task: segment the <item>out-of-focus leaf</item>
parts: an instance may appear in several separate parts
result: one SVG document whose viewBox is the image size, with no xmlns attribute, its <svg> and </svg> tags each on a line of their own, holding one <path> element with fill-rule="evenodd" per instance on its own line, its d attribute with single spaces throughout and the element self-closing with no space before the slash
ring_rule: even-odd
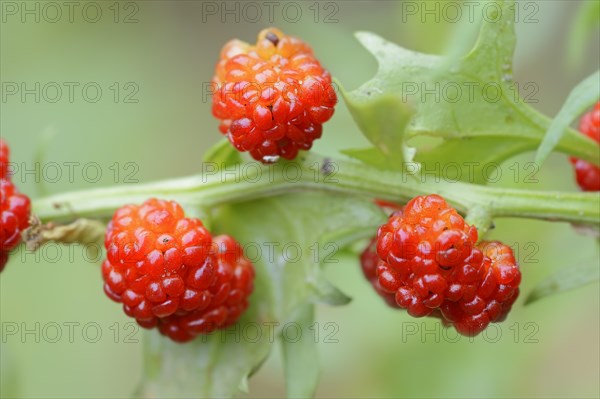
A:
<svg viewBox="0 0 600 399">
<path fill-rule="evenodd" d="M 584 57 L 584 51 L 586 43 L 592 36 L 595 31 L 597 31 L 600 26 L 600 1 L 583 1 L 580 6 L 576 16 L 572 22 L 572 28 L 569 36 L 568 45 L 568 54 L 567 58 L 571 66 L 575 66 L 581 62 Z"/>
<path fill-rule="evenodd" d="M 595 103 L 600 97 L 600 71 L 597 71 L 579 84 L 572 90 L 563 106 L 551 124 L 536 154 L 536 163 L 542 164 L 566 132 L 570 124 L 589 107 Z M 589 138 L 591 148 L 595 148 L 595 143 Z"/>
<path fill-rule="evenodd" d="M 314 396 L 319 380 L 319 362 L 316 343 L 314 337 L 311 333 L 311 328 L 314 328 L 314 305 L 307 304 L 298 309 L 293 318 L 293 323 L 288 324 L 287 328 L 281 331 L 281 339 L 284 371 L 286 383 L 286 392 L 288 398 L 309 398 Z"/>
<path fill-rule="evenodd" d="M 5 398 L 13 398 L 22 397 L 20 386 L 21 380 L 18 375 L 20 371 L 16 360 L 10 347 L 3 343 L 0 353 L 0 397 Z M 7 326 L 14 323 L 8 323 L 2 334 L 8 334 L 11 327 Z M 11 334 L 18 331 L 18 327 L 15 326 L 16 331 L 10 331 Z"/>
<path fill-rule="evenodd" d="M 564 267 L 558 272 L 550 276 L 535 287 L 525 301 L 525 306 L 548 296 L 556 294 L 565 291 L 581 287 L 589 284 L 596 283 L 600 280 L 600 265 L 598 259 L 588 261 L 586 264 L 576 267 Z"/>
</svg>

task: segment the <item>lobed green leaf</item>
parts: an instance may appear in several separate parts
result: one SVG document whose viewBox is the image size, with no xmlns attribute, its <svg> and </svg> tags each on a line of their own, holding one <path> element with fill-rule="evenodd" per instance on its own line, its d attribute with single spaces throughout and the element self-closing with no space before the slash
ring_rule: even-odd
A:
<svg viewBox="0 0 600 399">
<path fill-rule="evenodd" d="M 420 53 L 403 48 L 370 32 L 357 32 L 357 39 L 376 58 L 379 65 L 376 75 L 356 90 L 344 93 L 345 101 L 363 132 L 383 154 L 395 153 L 394 158 L 413 160 L 409 145 L 412 138 L 423 135 L 440 138 L 444 141 L 432 150 L 418 149 L 414 160 L 420 163 L 445 162 L 449 160 L 468 161 L 485 167 L 486 162 L 500 162 L 519 153 L 535 150 L 540 144 L 551 121 L 528 105 L 537 102 L 535 84 L 519 86 L 513 79 L 512 62 L 516 41 L 514 28 L 515 1 L 495 0 L 493 10 L 483 21 L 478 39 L 473 49 L 467 54 L 459 57 L 454 53 L 464 47 L 464 40 L 446 57 Z M 556 150 L 599 164 L 600 153 L 574 129 L 567 129 L 556 145 Z M 390 98 L 398 99 L 397 109 L 412 110 L 408 125 L 396 121 L 395 137 L 391 134 L 394 130 L 385 127 L 388 122 L 375 120 L 385 112 L 375 113 L 379 109 L 386 109 L 382 104 L 391 102 Z M 346 154 L 377 167 L 384 164 L 373 152 L 352 150 Z M 491 151 L 489 145 L 500 145 L 500 151 Z M 465 35 L 469 35 L 473 28 L 463 29 Z M 521 97 L 520 90 L 525 91 L 525 97 Z M 489 152 L 495 152 L 491 161 Z M 423 166 L 429 170 L 436 166 Z M 392 113 L 391 105 L 386 110 Z M 473 180 L 478 184 L 485 181 Z"/>
</svg>

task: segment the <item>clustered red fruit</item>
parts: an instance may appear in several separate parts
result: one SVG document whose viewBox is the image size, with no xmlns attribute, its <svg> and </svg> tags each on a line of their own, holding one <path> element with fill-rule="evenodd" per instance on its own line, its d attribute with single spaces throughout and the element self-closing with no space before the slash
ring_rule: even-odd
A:
<svg viewBox="0 0 600 399">
<path fill-rule="evenodd" d="M 29 226 L 30 206 L 30 199 L 25 195 L 20 193 L 12 182 L 8 173 L 9 151 L 8 145 L 0 138 L 0 271 L 2 271 L 8 261 L 8 255 L 9 251 L 15 248 L 21 241 L 21 232 Z"/>
<path fill-rule="evenodd" d="M 240 247 L 232 237 L 224 236 L 212 237 L 199 220 L 185 217 L 183 210 L 176 202 L 150 199 L 140 206 L 126 205 L 117 210 L 107 228 L 105 243 L 107 257 L 102 266 L 105 293 L 116 302 L 122 303 L 126 314 L 134 318 L 144 328 L 158 328 L 161 333 L 178 342 L 186 342 L 201 334 L 225 327 L 234 323 L 248 306 L 248 298 L 253 289 L 254 269 L 252 264 L 244 258 Z"/>
<path fill-rule="evenodd" d="M 213 115 L 221 121 L 219 129 L 239 151 L 248 151 L 253 158 L 266 163 L 275 161 L 280 157 L 293 160 L 300 150 L 309 150 L 314 140 L 322 136 L 322 124 L 332 117 L 337 99 L 329 72 L 322 67 L 309 46 L 298 38 L 285 35 L 277 29 L 271 28 L 260 32 L 255 46 L 238 40 L 232 40 L 223 47 L 213 80 L 216 88 L 213 98 Z"/>
<path fill-rule="evenodd" d="M 571 157 L 570 160 L 574 166 L 577 183 L 583 191 L 600 191 L 600 168 L 583 160 L 577 158 Z M 579 128 L 582 133 L 600 144 L 600 101 L 596 103 L 596 104 L 593 110 L 587 113 L 581 118 Z"/>
<path fill-rule="evenodd" d="M 477 244 L 478 235 L 476 228 L 465 223 L 464 219 L 437 194 L 413 198 L 403 209 L 392 214 L 387 223 L 380 227 L 376 241 L 376 254 L 373 253 L 373 242 L 362 255 L 361 262 L 365 275 L 388 304 L 405 309 L 414 317 L 432 316 L 441 317 L 446 324 L 452 324 L 460 334 L 471 336 L 476 335 L 485 329 L 489 323 L 503 320 L 517 296 L 521 275 L 510 248 L 498 242 Z"/>
<path fill-rule="evenodd" d="M 394 293 L 387 292 L 380 284 L 377 274 L 377 267 L 380 260 L 376 251 L 377 243 L 377 239 L 375 236 L 360 256 L 360 261 L 363 273 L 365 277 L 371 284 L 375 290 L 385 301 L 390 307 L 399 307 L 396 303 Z"/>
<path fill-rule="evenodd" d="M 396 303 L 394 294 L 386 292 L 380 285 L 377 275 L 377 266 L 380 259 L 379 258 L 376 251 L 377 245 L 377 238 L 375 235 L 371 240 L 360 256 L 360 261 L 362 270 L 365 277 L 371 284 L 375 290 L 385 301 L 390 307 L 397 308 L 398 306 Z M 384 211 L 388 213 L 392 213 L 402 209 L 401 205 L 386 200 L 376 199 L 374 202 Z"/>
<path fill-rule="evenodd" d="M 464 335 L 475 335 L 482 331 L 492 322 L 503 322 L 519 294 L 519 286 L 521 279 L 520 271 L 511 248 L 498 241 L 493 242 L 481 242 L 478 246 L 484 256 L 483 260 L 482 277 L 477 281 L 475 294 L 465 294 L 458 300 L 450 296 L 441 306 L 442 315 L 446 321 L 452 323 L 458 332 Z"/>
</svg>

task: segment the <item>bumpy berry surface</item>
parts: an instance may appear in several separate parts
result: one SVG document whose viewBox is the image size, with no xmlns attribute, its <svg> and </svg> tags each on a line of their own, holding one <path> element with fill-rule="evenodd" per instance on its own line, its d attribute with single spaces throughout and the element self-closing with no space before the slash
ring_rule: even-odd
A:
<svg viewBox="0 0 600 399">
<path fill-rule="evenodd" d="M 379 296 L 381 296 L 390 307 L 398 307 L 395 300 L 395 294 L 387 292 L 382 288 L 377 275 L 377 267 L 380 260 L 376 252 L 377 242 L 377 238 L 375 237 L 364 250 L 360 257 L 361 268 L 365 277 L 371 284 Z"/>
<path fill-rule="evenodd" d="M 395 295 L 396 303 L 415 317 L 428 316 L 447 299 L 458 300 L 476 289 L 477 282 L 480 278 L 483 255 L 475 246 L 477 239 L 477 232 L 475 228 L 466 224 L 463 218 L 438 195 L 415 197 L 399 212 L 393 213 L 385 225 L 381 226 L 378 232 L 377 253 L 381 261 L 377 267 L 377 275 L 380 283 L 384 290 Z"/>
<path fill-rule="evenodd" d="M 272 162 L 281 157 L 288 159 L 295 158 L 299 150 L 307 150 L 311 148 L 313 141 L 321 137 L 323 123 L 332 117 L 337 98 L 332 86 L 330 73 L 322 67 L 309 46 L 298 38 L 285 35 L 277 29 L 271 28 L 260 32 L 255 46 L 236 40 L 229 41 L 222 50 L 213 80 L 216 90 L 213 96 L 213 115 L 221 121 L 219 129 L 239 151 L 248 151 L 254 159 L 264 162 Z"/>
<path fill-rule="evenodd" d="M 585 191 L 600 191 L 600 168 L 583 160 L 572 157 L 570 160 L 574 167 L 577 182 L 581 189 Z M 581 118 L 579 128 L 582 133 L 600 144 L 600 101 L 595 106 L 593 110 L 587 113 Z"/>
<path fill-rule="evenodd" d="M 390 307 L 397 308 L 398 306 L 395 300 L 395 295 L 387 292 L 382 288 L 377 277 L 377 266 L 380 260 L 376 252 L 377 244 L 377 237 L 374 236 L 362 253 L 360 257 L 361 268 L 366 279 L 368 280 L 375 290 L 384 300 Z M 402 206 L 396 203 L 380 199 L 376 199 L 374 202 L 384 211 L 389 214 L 401 210 Z"/>
<path fill-rule="evenodd" d="M 483 271 L 483 278 L 479 281 L 476 291 L 467 295 L 456 301 L 445 301 L 441 307 L 442 315 L 448 322 L 452 323 L 458 332 L 464 335 L 471 336 L 477 335 L 487 327 L 489 323 L 503 321 L 507 315 L 518 296 L 521 277 L 520 271 L 511 248 L 501 243 L 497 242 L 483 242 L 478 245 L 484 254 Z"/>
<path fill-rule="evenodd" d="M 102 266 L 105 293 L 112 299 L 123 304 L 124 313 L 134 318 L 142 327 L 149 328 L 159 326 L 161 332 L 178 341 L 186 341 L 201 332 L 209 332 L 226 324 L 234 322 L 247 305 L 247 298 L 252 291 L 253 266 L 247 261 L 238 268 L 230 267 L 229 258 L 213 247 L 212 237 L 199 220 L 185 217 L 183 210 L 176 202 L 151 199 L 140 206 L 128 205 L 117 210 L 108 226 L 105 241 L 107 257 Z M 197 323 L 185 324 L 186 331 L 176 326 L 174 321 L 194 314 Z M 226 240 L 230 248 L 235 242 L 231 239 L 216 238 L 216 244 Z M 206 321 L 201 327 L 196 324 Z"/>
<path fill-rule="evenodd" d="M 208 333 L 216 329 L 224 328 L 236 322 L 239 317 L 248 308 L 248 297 L 253 289 L 254 268 L 250 262 L 242 256 L 242 249 L 234 239 L 228 236 L 222 235 L 214 238 L 214 245 L 204 266 L 214 281 L 205 291 L 207 299 L 202 306 L 190 312 L 179 312 L 169 317 L 159 320 L 159 330 L 163 334 L 178 342 L 187 342 L 199 334 Z"/>
<path fill-rule="evenodd" d="M 1 139 L 0 140 L 0 178 L 8 178 L 8 172 L 9 154 L 10 156 L 9 148 L 5 141 Z"/>
<path fill-rule="evenodd" d="M 0 271 L 2 271 L 8 261 L 9 251 L 17 246 L 21 240 L 21 232 L 29 226 L 30 208 L 30 199 L 25 195 L 20 193 L 11 181 L 8 172 L 8 167 L 10 151 L 8 145 L 4 140 L 0 139 Z"/>
<path fill-rule="evenodd" d="M 392 214 L 387 223 L 379 228 L 376 245 L 376 257 L 371 246 L 360 257 L 365 275 L 372 283 L 376 291 L 391 305 L 392 297 L 396 306 L 407 310 L 414 317 L 429 316 L 439 318 L 446 325 L 453 325 L 459 333 L 469 336 L 477 335 L 492 322 L 503 321 L 519 293 L 518 287 L 521 280 L 521 275 L 511 248 L 499 242 L 486 242 L 476 245 L 478 235 L 475 228 L 465 223 L 464 219 L 439 196 L 431 195 L 412 199 L 403 209 Z"/>
<path fill-rule="evenodd" d="M 30 200 L 26 195 L 19 193 L 17 189 L 11 181 L 7 179 L 0 179 L 0 251 L 5 252 L 3 259 L 8 255 L 6 253 L 17 246 L 21 240 L 21 232 L 29 226 L 30 206 Z"/>
</svg>

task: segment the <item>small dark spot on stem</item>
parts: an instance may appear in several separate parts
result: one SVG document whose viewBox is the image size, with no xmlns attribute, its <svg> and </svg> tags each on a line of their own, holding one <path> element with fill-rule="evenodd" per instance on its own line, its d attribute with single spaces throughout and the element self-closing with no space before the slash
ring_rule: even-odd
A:
<svg viewBox="0 0 600 399">
<path fill-rule="evenodd" d="M 276 47 L 279 41 L 279 37 L 278 39 L 277 35 L 272 32 L 268 32 L 266 35 L 266 39 L 273 43 Z"/>
<path fill-rule="evenodd" d="M 324 175 L 328 175 L 332 173 L 334 171 L 334 167 L 333 166 L 330 158 L 325 158 L 323 161 L 323 166 L 322 164 L 321 170 Z"/>
</svg>

